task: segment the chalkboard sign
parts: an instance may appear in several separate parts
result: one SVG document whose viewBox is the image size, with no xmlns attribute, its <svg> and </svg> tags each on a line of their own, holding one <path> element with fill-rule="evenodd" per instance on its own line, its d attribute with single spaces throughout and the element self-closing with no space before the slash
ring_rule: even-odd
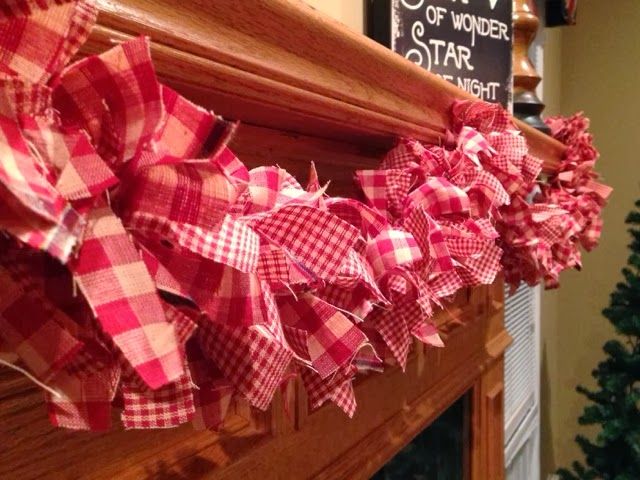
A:
<svg viewBox="0 0 640 480">
<path fill-rule="evenodd" d="M 367 0 L 367 29 L 368 35 L 406 58 L 452 82 L 459 87 L 487 101 L 509 105 L 511 97 L 512 0 Z"/>
</svg>

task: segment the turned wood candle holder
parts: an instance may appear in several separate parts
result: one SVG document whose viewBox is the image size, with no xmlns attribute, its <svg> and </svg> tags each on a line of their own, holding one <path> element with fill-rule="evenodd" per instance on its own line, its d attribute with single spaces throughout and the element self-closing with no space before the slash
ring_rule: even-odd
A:
<svg viewBox="0 0 640 480">
<path fill-rule="evenodd" d="M 536 36 L 539 24 L 534 0 L 513 0 L 513 102 L 514 116 L 535 128 L 546 133 L 551 132 L 542 120 L 540 115 L 545 106 L 538 97 L 535 90 L 541 79 L 530 59 L 528 53 L 529 48 Z"/>
</svg>

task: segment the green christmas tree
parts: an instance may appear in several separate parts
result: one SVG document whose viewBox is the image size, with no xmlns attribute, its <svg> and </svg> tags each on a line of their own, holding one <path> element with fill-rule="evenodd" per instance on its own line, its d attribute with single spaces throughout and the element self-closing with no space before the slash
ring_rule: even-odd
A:
<svg viewBox="0 0 640 480">
<path fill-rule="evenodd" d="M 615 291 L 611 294 L 609 306 L 603 310 L 603 314 L 614 326 L 621 339 L 607 341 L 603 347 L 606 357 L 592 373 L 599 388 L 593 391 L 581 386 L 576 390 L 590 400 L 579 419 L 580 425 L 599 425 L 600 429 L 594 442 L 581 434 L 575 438 L 585 457 L 585 464 L 574 461 L 572 471 L 561 469 L 558 473 L 563 480 L 590 480 L 594 479 L 613 480 L 640 480 L 640 210 L 630 212 L 626 220 L 633 240 L 629 246 L 631 253 L 626 267 L 622 271 L 625 280 L 617 284 Z M 635 205 L 640 209 L 640 200 Z"/>
</svg>

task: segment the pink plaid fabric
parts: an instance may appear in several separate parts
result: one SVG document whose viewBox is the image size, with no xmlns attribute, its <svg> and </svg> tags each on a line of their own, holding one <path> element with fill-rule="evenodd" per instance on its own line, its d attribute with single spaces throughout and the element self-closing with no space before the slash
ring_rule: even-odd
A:
<svg viewBox="0 0 640 480">
<path fill-rule="evenodd" d="M 18 76 L 34 83 L 45 82 L 65 65 L 77 51 L 86 39 L 97 14 L 97 10 L 91 2 L 38 1 L 4 2 L 0 10 L 0 62 L 3 72 Z"/>
<path fill-rule="evenodd" d="M 8 146 L 0 166 L 0 196 L 5 204 L 0 210 L 0 215 L 4 228 L 32 247 L 42 249 L 66 263 L 85 222 L 51 184 L 47 178 L 47 172 L 40 168 L 29 150 L 17 124 L 6 118 L 0 116 L 0 143 Z"/>
<path fill-rule="evenodd" d="M 419 166 L 427 152 L 423 145 L 417 141 L 409 139 L 402 139 L 398 144 L 387 153 L 384 158 L 380 167 L 381 170 L 396 169 L 413 169 Z"/>
<path fill-rule="evenodd" d="M 160 89 L 150 57 L 148 40 L 142 36 L 113 48 L 98 56 L 88 57 L 68 67 L 63 71 L 53 94 L 55 108 L 60 112 L 61 117 L 66 124 L 83 127 L 90 135 L 99 154 L 106 160 L 117 166 L 130 159 L 152 140 L 163 114 L 163 106 Z"/>
<path fill-rule="evenodd" d="M 291 350 L 285 347 L 268 335 L 257 325 L 248 326 L 240 325 L 235 326 L 209 321 L 200 326 L 198 333 L 201 346 L 206 355 L 210 357 L 233 386 L 247 398 L 252 405 L 261 410 L 266 410 L 270 403 L 277 388 L 283 380 L 288 367 L 293 357 Z"/>
<path fill-rule="evenodd" d="M 423 257 L 430 259 L 430 268 L 433 273 L 439 273 L 453 270 L 454 265 L 443 234 L 437 222 L 426 212 L 422 206 L 413 209 L 407 217 L 404 226 L 407 231 L 412 234 L 421 250 Z"/>
<path fill-rule="evenodd" d="M 125 428 L 132 429 L 167 428 L 172 428 L 190 421 L 193 417 L 195 410 L 193 394 L 193 387 L 190 375 L 185 367 L 187 373 L 174 382 L 153 391 L 141 389 L 135 384 L 123 383 L 122 388 L 123 402 L 122 421 Z"/>
<path fill-rule="evenodd" d="M 452 121 L 455 129 L 459 131 L 464 125 L 472 128 L 484 135 L 493 132 L 501 132 L 515 128 L 509 114 L 501 105 L 478 101 L 466 100 L 457 100 L 452 106 Z"/>
<path fill-rule="evenodd" d="M 114 398 L 120 375 L 119 369 L 112 367 L 91 375 L 81 377 L 64 373 L 59 374 L 56 378 L 53 387 L 60 395 L 56 397 L 49 392 L 45 393 L 45 400 L 47 404 L 50 422 L 55 426 L 78 430 L 89 430 L 93 431 L 108 430 L 111 425 L 111 403 Z"/>
<path fill-rule="evenodd" d="M 53 6 L 67 3 L 74 0 L 6 0 L 0 8 L 0 21 L 3 21 L 31 15 L 40 10 L 45 10 Z"/>
<path fill-rule="evenodd" d="M 21 121 L 22 131 L 25 137 L 42 158 L 56 170 L 49 175 L 54 178 L 55 189 L 66 199 L 71 201 L 97 197 L 107 189 L 117 184 L 119 180 L 110 168 L 96 153 L 87 135 L 83 131 L 75 130 L 61 129 L 41 118 L 22 116 Z"/>
<path fill-rule="evenodd" d="M 379 211 L 367 206 L 356 200 L 348 198 L 328 198 L 325 202 L 328 211 L 337 216 L 346 222 L 358 228 L 361 234 L 364 238 L 371 237 L 375 237 L 381 233 L 388 225 L 386 218 Z"/>
<path fill-rule="evenodd" d="M 387 229 L 368 243 L 366 251 L 366 257 L 369 262 L 376 277 L 381 277 L 387 272 L 391 271 L 398 266 L 407 265 L 420 261 L 422 257 L 418 244 L 413 236 L 409 233 L 403 231 L 391 229 Z"/>
<path fill-rule="evenodd" d="M 458 136 L 458 146 L 466 156 L 470 158 L 477 166 L 481 167 L 480 153 L 491 157 L 495 152 L 488 140 L 476 130 L 467 126 L 463 126 Z"/>
<path fill-rule="evenodd" d="M 351 384 L 355 371 L 355 367 L 351 366 L 347 366 L 336 373 L 328 382 L 324 380 L 317 374 L 309 369 L 303 369 L 301 373 L 302 382 L 307 393 L 310 407 L 314 410 L 318 408 L 330 399 L 350 417 L 354 414 L 356 405 L 354 394 Z"/>
<path fill-rule="evenodd" d="M 196 106 L 179 95 L 173 90 L 163 84 L 161 88 L 162 102 L 165 112 L 165 116 L 161 126 L 154 134 L 155 143 L 159 146 L 161 154 L 182 158 L 196 158 L 201 153 L 205 142 L 216 126 L 217 121 L 213 113 Z"/>
<path fill-rule="evenodd" d="M 233 388 L 223 381 L 199 384 L 199 388 L 193 392 L 196 407 L 193 418 L 193 422 L 194 428 L 198 430 L 213 429 L 218 429 L 224 421 L 232 399 Z"/>
<path fill-rule="evenodd" d="M 260 218 L 250 223 L 251 227 L 269 242 L 285 250 L 298 261 L 321 278 L 330 278 L 338 274 L 340 266 L 348 252 L 354 245 L 359 238 L 357 229 L 327 212 L 306 206 L 293 205 L 283 207 L 268 216 Z"/>
<path fill-rule="evenodd" d="M 302 357 L 309 359 L 315 371 L 324 379 L 328 377 L 353 359 L 357 351 L 364 346 L 367 340 L 363 333 L 345 316 L 330 305 L 316 297 L 307 294 L 300 297 L 297 301 L 290 297 L 281 298 L 278 303 L 283 322 L 290 327 L 307 333 L 306 348 L 302 349 L 303 343 L 299 336 L 293 343 L 298 346 L 298 350 L 307 353 Z"/>
<path fill-rule="evenodd" d="M 120 221 L 108 207 L 95 208 L 89 215 L 89 225 L 77 260 L 71 267 L 79 286 L 90 302 L 101 325 L 144 381 L 152 388 L 158 388 L 180 377 L 183 371 L 174 328 L 166 319 L 152 280 Z"/>
<path fill-rule="evenodd" d="M 53 305 L 37 291 L 25 291 L 8 270 L 0 267 L 0 330 L 0 336 L 4 345 L 12 350 L 30 370 L 33 375 L 45 382 L 53 377 L 74 358 L 84 345 L 66 329 L 63 325 L 74 323 L 65 314 Z"/>
<path fill-rule="evenodd" d="M 409 201 L 411 205 L 421 205 L 432 217 L 438 217 L 443 215 L 463 213 L 469 211 L 469 199 L 466 193 L 461 189 L 457 187 L 447 180 L 441 177 L 429 177 L 425 182 L 408 195 Z"/>
</svg>

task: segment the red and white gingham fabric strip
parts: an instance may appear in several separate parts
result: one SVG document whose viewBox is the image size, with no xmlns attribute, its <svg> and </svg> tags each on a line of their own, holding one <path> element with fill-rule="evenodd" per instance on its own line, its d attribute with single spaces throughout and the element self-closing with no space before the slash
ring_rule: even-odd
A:
<svg viewBox="0 0 640 480">
<path fill-rule="evenodd" d="M 270 403 L 277 388 L 283 380 L 288 367 L 293 357 L 291 350 L 264 334 L 253 326 L 239 325 L 235 326 L 204 320 L 197 332 L 201 347 L 207 357 L 213 360 L 224 376 L 234 387 L 246 397 L 253 406 L 261 410 L 266 410 Z"/>
<path fill-rule="evenodd" d="M 355 413 L 357 406 L 352 380 L 347 380 L 339 386 L 330 394 L 329 399 L 339 407 L 351 419 Z"/>
<path fill-rule="evenodd" d="M 116 367 L 111 367 L 91 375 L 81 377 L 62 373 L 57 376 L 52 387 L 60 396 L 55 396 L 50 392 L 45 392 L 45 398 L 48 408 L 50 422 L 55 426 L 78 430 L 88 430 L 93 431 L 108 430 L 111 426 L 111 404 L 115 395 L 120 376 L 120 370 Z"/>
<path fill-rule="evenodd" d="M 452 214 L 463 214 L 469 211 L 470 205 L 469 197 L 464 191 L 447 180 L 441 177 L 428 177 L 426 181 L 409 194 L 407 204 L 407 208 L 413 208 L 418 205 L 422 206 L 432 217 L 436 218 L 440 216 Z"/>
<path fill-rule="evenodd" d="M 406 363 L 411 341 L 409 328 L 404 318 L 396 308 L 385 310 L 379 309 L 373 314 L 372 323 L 373 327 L 377 330 L 392 353 L 403 371 L 406 367 Z"/>
<path fill-rule="evenodd" d="M 395 147 L 390 150 L 385 156 L 379 168 L 380 170 L 397 169 L 403 170 L 408 169 L 415 169 L 422 163 L 424 155 L 426 155 L 426 149 L 420 142 L 409 139 L 401 139 Z"/>
<path fill-rule="evenodd" d="M 270 166 L 266 166 L 253 169 L 249 172 L 249 186 L 247 192 L 246 210 L 245 213 L 250 214 L 265 212 L 286 204 L 290 200 L 296 197 L 307 193 L 294 178 L 285 170 L 278 167 Z"/>
<path fill-rule="evenodd" d="M 59 221 L 68 204 L 60 194 L 47 179 L 48 172 L 43 169 L 37 159 L 32 156 L 20 129 L 18 124 L 8 118 L 0 116 L 0 144 L 2 148 L 2 161 L 0 165 L 0 183 L 13 197 L 32 213 L 50 222 L 55 223 Z"/>
<path fill-rule="evenodd" d="M 214 114 L 193 104 L 182 97 L 169 87 L 161 85 L 162 102 L 164 106 L 165 116 L 160 128 L 155 133 L 154 139 L 158 149 L 158 153 L 181 158 L 196 158 L 201 152 L 207 139 L 216 125 L 216 118 Z"/>
<path fill-rule="evenodd" d="M 187 367 L 185 367 L 186 374 L 175 381 L 156 390 L 140 389 L 135 383 L 131 384 L 124 381 L 121 387 L 123 398 L 123 409 L 121 417 L 124 427 L 128 429 L 172 428 L 192 420 L 195 410 L 192 381 Z"/>
<path fill-rule="evenodd" d="M 85 41 L 97 14 L 97 10 L 92 2 L 47 2 L 35 0 L 31 2 L 4 2 L 0 10 L 0 61 L 3 67 L 15 75 L 34 83 L 44 83 L 54 74 L 60 71 Z M 21 12 L 20 17 L 11 17 L 11 12 Z"/>
<path fill-rule="evenodd" d="M 469 100 L 456 100 L 452 106 L 452 121 L 456 130 L 459 131 L 464 125 L 475 129 L 484 135 L 493 132 L 501 132 L 514 128 L 509 114 L 501 105 Z"/>
<path fill-rule="evenodd" d="M 24 363 L 35 377 L 45 382 L 52 378 L 67 364 L 72 360 L 82 347 L 82 343 L 62 326 L 66 323 L 73 323 L 64 313 L 53 305 L 37 291 L 25 292 L 8 270 L 0 267 L 0 329 L 0 336 L 5 346 L 9 347 Z"/>
<path fill-rule="evenodd" d="M 388 209 L 387 188 L 387 178 L 386 171 L 378 170 L 361 170 L 355 172 L 356 179 L 370 206 L 379 211 L 386 213 Z"/>
<path fill-rule="evenodd" d="M 431 271 L 435 273 L 450 271 L 454 268 L 453 261 L 443 234 L 437 222 L 426 212 L 422 206 L 413 209 L 405 219 L 404 228 L 412 234 L 417 243 L 420 247 L 423 257 L 428 258 Z"/>
<path fill-rule="evenodd" d="M 0 21 L 4 21 L 12 19 L 16 19 L 20 17 L 32 15 L 40 10 L 45 10 L 53 6 L 60 5 L 71 2 L 75 2 L 78 0 L 5 0 L 0 7 Z"/>
<path fill-rule="evenodd" d="M 340 370 L 328 381 L 324 380 L 316 373 L 312 370 L 305 368 L 301 369 L 301 376 L 303 384 L 308 396 L 309 405 L 313 411 L 329 400 L 334 400 L 339 407 L 349 415 L 352 415 L 355 407 L 355 398 L 349 395 L 353 395 L 353 391 L 342 388 L 346 382 L 351 383 L 355 374 L 355 367 L 349 365 Z"/>
<path fill-rule="evenodd" d="M 127 229 L 148 238 L 160 238 L 163 243 L 171 248 L 184 249 L 202 257 L 237 269 L 243 272 L 257 272 L 260 258 L 260 241 L 258 235 L 251 229 L 242 223 L 235 220 L 230 215 L 225 215 L 219 225 L 210 230 L 206 230 L 201 227 L 172 221 L 156 216 L 147 215 L 141 212 L 134 212 L 126 224 Z"/>
<path fill-rule="evenodd" d="M 481 162 L 479 154 L 483 154 L 487 156 L 492 156 L 495 152 L 495 151 L 485 137 L 476 130 L 467 126 L 463 126 L 458 136 L 457 144 L 459 149 L 479 167 L 481 167 Z"/>
<path fill-rule="evenodd" d="M 123 217 L 128 221 L 134 213 L 169 221 L 201 227 L 206 230 L 214 230 L 224 218 L 235 196 L 235 190 L 233 186 L 217 168 L 207 162 L 202 163 L 159 164 L 167 161 L 172 162 L 180 159 L 165 158 L 151 159 L 152 166 L 140 168 L 137 173 L 128 180 L 119 196 L 123 207 Z"/>
<path fill-rule="evenodd" d="M 297 301 L 291 297 L 280 298 L 278 303 L 283 322 L 287 325 L 308 332 L 306 350 L 308 354 L 304 356 L 310 360 L 315 370 L 324 380 L 353 359 L 357 351 L 365 345 L 367 340 L 364 334 L 348 319 L 332 306 L 312 295 L 304 294 Z"/>
<path fill-rule="evenodd" d="M 360 237 L 357 229 L 329 213 L 307 206 L 295 205 L 283 207 L 268 216 L 260 218 L 250 223 L 254 230 L 267 240 L 283 249 L 308 269 L 321 278 L 331 278 L 338 274 L 341 265 L 349 251 Z"/>
<path fill-rule="evenodd" d="M 55 189 L 67 200 L 77 200 L 99 196 L 107 189 L 117 184 L 119 180 L 109 167 L 95 151 L 86 133 L 80 130 L 63 130 L 41 118 L 22 116 L 21 121 L 22 130 L 25 137 L 45 162 L 55 168 L 54 177 Z"/>
<path fill-rule="evenodd" d="M 422 255 L 419 247 L 414 237 L 410 233 L 394 229 L 386 229 L 374 239 L 368 242 L 366 253 L 366 257 L 377 279 L 399 266 L 412 264 L 422 260 Z"/>
<path fill-rule="evenodd" d="M 358 228 L 364 238 L 375 237 L 381 233 L 388 225 L 386 218 L 378 211 L 354 199 L 348 198 L 329 198 L 324 201 L 328 211 L 337 216 L 346 222 Z"/>
<path fill-rule="evenodd" d="M 107 206 L 95 208 L 88 216 L 89 223 L 84 241 L 77 260 L 70 266 L 80 288 L 88 300 L 101 325 L 143 380 L 152 388 L 158 388 L 180 377 L 183 373 L 181 356 L 179 352 L 174 327 L 167 321 L 153 281 L 119 220 Z"/>
<path fill-rule="evenodd" d="M 218 429 L 222 424 L 227 414 L 231 401 L 234 390 L 225 380 L 219 380 L 216 382 L 210 382 L 198 385 L 198 389 L 194 390 L 195 411 L 193 417 L 193 424 L 195 429 L 200 430 L 210 429 L 213 430 Z"/>
<path fill-rule="evenodd" d="M 212 161 L 218 166 L 229 180 L 235 185 L 239 192 L 242 192 L 249 182 L 249 172 L 245 165 L 241 162 L 229 148 L 223 148 L 219 154 L 214 157 Z M 244 214 L 246 204 L 238 202 L 233 206 L 240 207 L 237 214 Z"/>
<path fill-rule="evenodd" d="M 87 129 L 99 154 L 106 160 L 117 166 L 130 159 L 151 141 L 164 112 L 159 86 L 150 56 L 148 40 L 143 36 L 115 47 L 100 55 L 88 57 L 72 65 L 64 70 L 54 91 L 54 105 L 61 115 L 63 122 Z"/>
</svg>

